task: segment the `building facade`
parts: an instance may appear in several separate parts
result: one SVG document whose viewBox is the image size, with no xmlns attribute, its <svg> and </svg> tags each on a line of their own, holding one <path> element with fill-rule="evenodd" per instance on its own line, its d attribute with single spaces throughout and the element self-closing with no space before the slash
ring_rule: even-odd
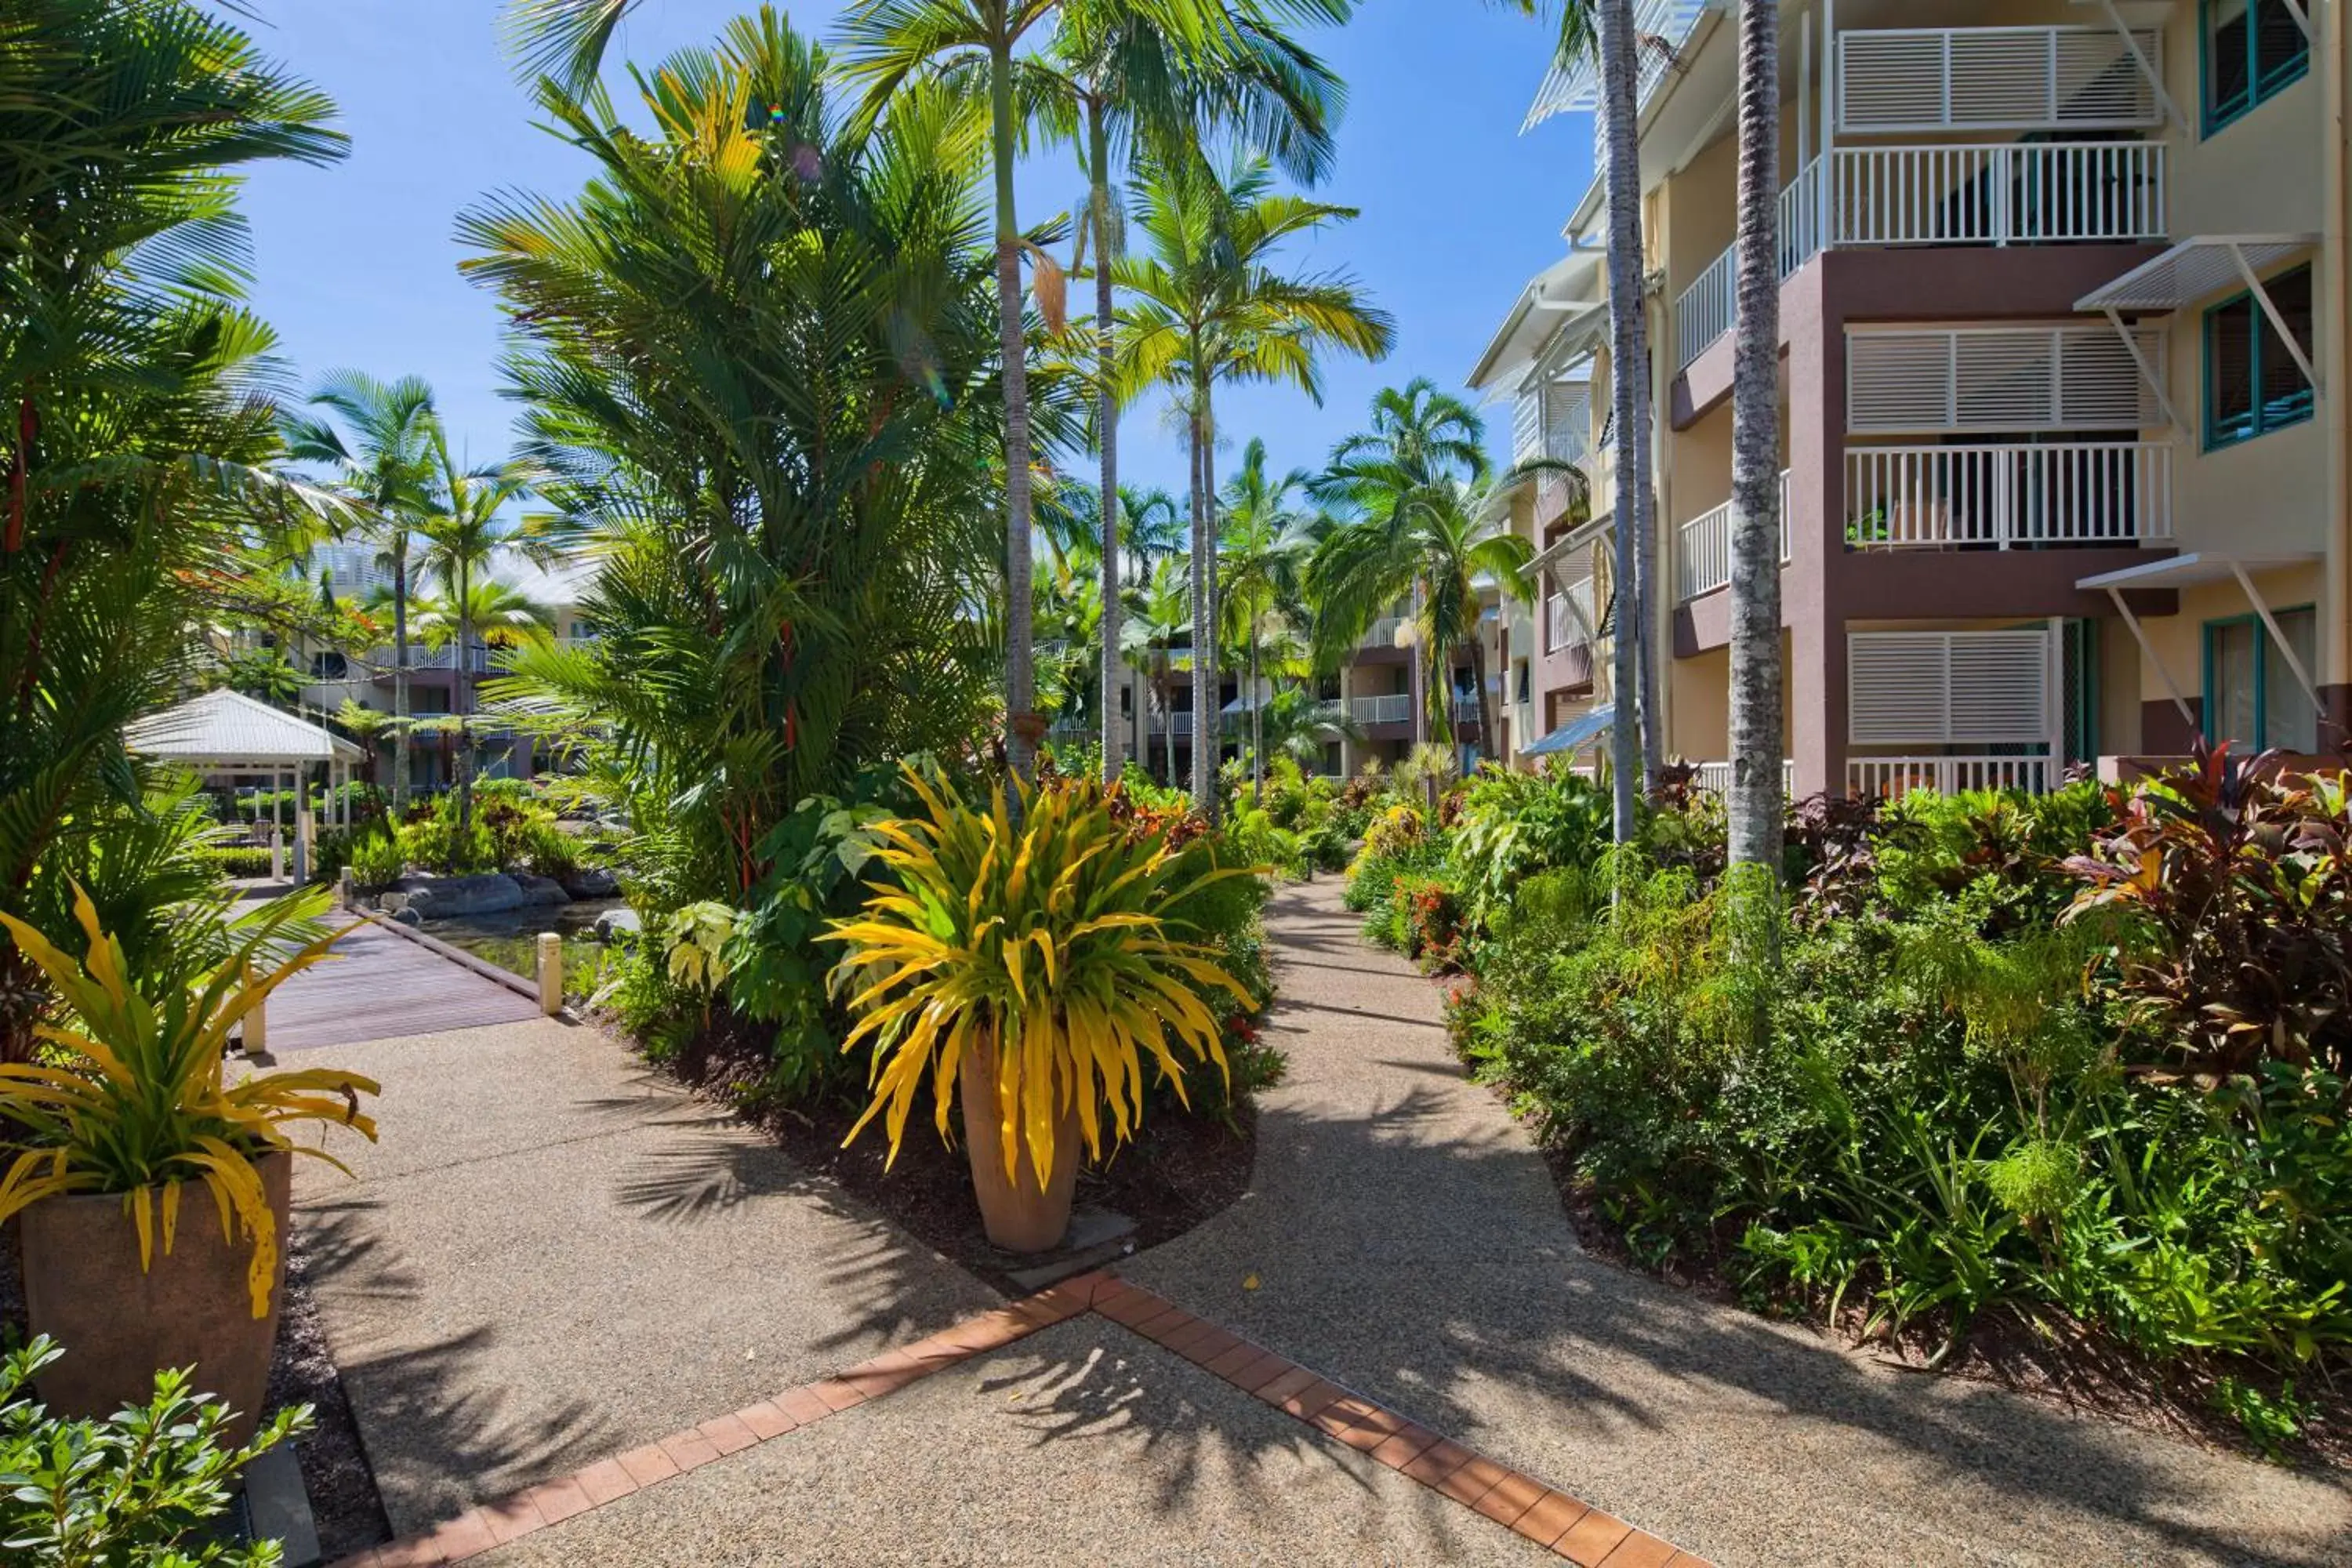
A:
<svg viewBox="0 0 2352 1568">
<path fill-rule="evenodd" d="M 2181 753 L 2198 736 L 2308 753 L 2340 744 L 2352 717 L 2347 641 L 2346 427 L 2336 399 L 2346 359 L 2344 7 L 2322 1 L 1796 0 L 1783 7 L 1780 231 L 1786 740 L 1797 792 L 2053 785 L 2069 765 Z M 1653 617 L 1667 750 L 1704 765 L 1727 755 L 1736 58 L 1733 6 L 1643 0 L 1639 26 L 1664 43 L 1645 58 L 1641 133 L 1656 484 Z M 1609 418 L 1602 203 L 1596 184 L 1570 215 L 1569 257 L 1527 287 L 1471 380 L 1512 405 L 1520 439 L 1595 450 Z M 1542 551 L 1548 602 L 1525 658 L 1528 734 L 1606 700 L 1607 646 L 1617 624 L 1606 566 L 1617 497 L 1605 461 L 1594 460 L 1591 522 L 1530 491 L 1517 500 L 1518 523 Z M 1590 73 L 1569 68 L 1545 81 L 1530 121 L 1591 107 Z"/>
</svg>

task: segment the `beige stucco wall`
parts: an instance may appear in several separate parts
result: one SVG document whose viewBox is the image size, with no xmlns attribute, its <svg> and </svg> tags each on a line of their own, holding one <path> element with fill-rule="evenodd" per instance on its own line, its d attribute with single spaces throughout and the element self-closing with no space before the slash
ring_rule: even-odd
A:
<svg viewBox="0 0 2352 1568">
<path fill-rule="evenodd" d="M 1719 761 L 1728 757 L 1728 649 L 1716 648 L 1691 658 L 1669 660 L 1670 691 L 1665 705 L 1668 718 L 1666 752 L 1690 761 Z"/>
<path fill-rule="evenodd" d="M 2180 590 L 2179 615 L 2142 619 L 2151 646 L 2184 694 L 2194 700 L 2202 694 L 2202 629 L 2206 621 L 2247 616 L 2253 608 L 2234 581 L 2193 585 Z M 2249 575 L 2268 606 L 2275 610 L 2321 603 L 2324 573 L 2315 563 Z M 2168 697 L 2162 674 L 2140 661 L 2139 687 L 2147 700 L 2163 700 Z M 2312 672 L 2323 686 L 2343 679 L 2323 669 Z"/>
</svg>

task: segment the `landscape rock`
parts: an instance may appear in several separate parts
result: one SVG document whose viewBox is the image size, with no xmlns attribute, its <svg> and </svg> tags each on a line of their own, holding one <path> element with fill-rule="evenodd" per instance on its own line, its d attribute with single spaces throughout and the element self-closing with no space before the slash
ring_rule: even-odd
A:
<svg viewBox="0 0 2352 1568">
<path fill-rule="evenodd" d="M 565 890 L 574 899 L 609 898 L 618 893 L 617 879 L 610 868 L 600 867 L 583 867 L 576 869 L 562 881 Z"/>
<path fill-rule="evenodd" d="M 562 884 L 551 879 L 524 873 L 515 879 L 522 893 L 521 907 L 531 908 L 565 904 L 572 901 L 572 896 Z"/>
<path fill-rule="evenodd" d="M 606 910 L 597 918 L 593 930 L 598 940 L 609 943 L 625 937 L 633 938 L 642 931 L 642 921 L 636 911 L 626 907 Z"/>
<path fill-rule="evenodd" d="M 443 919 L 503 912 L 525 906 L 524 890 L 515 879 L 499 873 L 443 877 L 414 873 L 403 876 L 378 901 L 381 908 L 396 916 L 405 910 L 422 919 Z"/>
<path fill-rule="evenodd" d="M 404 907 L 389 911 L 390 918 L 398 923 L 412 927 L 422 926 L 422 917 L 413 909 Z"/>
</svg>

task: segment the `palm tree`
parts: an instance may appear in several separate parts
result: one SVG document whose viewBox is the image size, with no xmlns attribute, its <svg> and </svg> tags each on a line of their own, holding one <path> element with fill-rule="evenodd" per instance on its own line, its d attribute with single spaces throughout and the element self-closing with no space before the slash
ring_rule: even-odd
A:
<svg viewBox="0 0 2352 1568">
<path fill-rule="evenodd" d="M 1615 479 L 1614 573 L 1620 602 L 1612 641 L 1612 683 L 1620 713 L 1612 732 L 1614 836 L 1622 843 L 1635 836 L 1639 794 L 1654 783 L 1662 752 L 1654 656 L 1650 646 L 1654 602 L 1650 544 L 1654 510 L 1650 469 L 1649 354 L 1643 288 L 1644 268 L 1637 119 L 1641 39 L 1635 30 L 1631 0 L 1498 0 L 1523 14 L 1557 18 L 1556 58 L 1595 60 L 1601 89 L 1597 117 L 1606 151 L 1607 271 L 1611 319 L 1612 406 Z"/>
<path fill-rule="evenodd" d="M 1002 596 L 996 320 L 982 126 L 939 91 L 910 87 L 879 122 L 838 110 L 826 54 L 767 9 L 730 26 L 718 47 L 687 51 L 638 79 L 640 132 L 603 99 L 541 87 L 541 113 L 593 163 L 593 177 L 568 197 L 504 197 L 460 218 L 467 275 L 495 288 L 520 338 L 505 361 L 511 392 L 528 409 L 522 456 L 541 470 L 555 542 L 596 568 L 580 600 L 596 639 L 514 652 L 499 687 L 535 699 L 550 729 L 577 728 L 588 784 L 633 826 L 624 847 L 634 873 L 657 900 L 744 899 L 773 868 L 772 828 L 811 795 L 848 794 L 860 773 L 915 752 L 960 748 L 985 721 L 999 670 L 992 631 L 976 612 Z"/>
<path fill-rule="evenodd" d="M 1304 491 L 1309 476 L 1299 468 L 1277 478 L 1269 473 L 1264 439 L 1254 437 L 1245 447 L 1240 469 L 1229 482 L 1223 497 L 1224 523 L 1220 542 L 1220 577 L 1224 588 L 1225 623 L 1245 643 L 1247 677 L 1244 693 L 1250 715 L 1253 804 L 1262 799 L 1265 752 L 1263 712 L 1266 701 L 1259 690 L 1262 636 L 1268 619 L 1300 605 L 1300 574 L 1313 545 L 1313 521 L 1292 508 L 1291 498 Z"/>
<path fill-rule="evenodd" d="M 1733 866 L 1780 867 L 1783 820 L 1778 426 L 1779 247 L 1777 227 L 1780 105 L 1777 4 L 1745 0 L 1740 12 L 1738 216 L 1734 343 L 1732 521 L 1731 528 L 1730 746 L 1733 776 L 1728 803 L 1728 859 Z"/>
<path fill-rule="evenodd" d="M 1465 652 L 1472 669 L 1483 744 L 1491 748 L 1496 734 L 1481 626 L 1483 593 L 1490 583 L 1506 599 L 1528 604 L 1534 593 L 1526 570 L 1534 547 L 1509 526 L 1508 494 L 1532 469 L 1515 469 L 1496 478 L 1482 472 L 1470 482 L 1450 474 L 1406 492 L 1387 513 L 1361 516 L 1337 528 L 1318 551 L 1310 568 L 1309 595 L 1323 615 L 1344 626 L 1364 626 L 1389 606 L 1408 599 L 1423 675 L 1424 705 L 1435 731 L 1454 741 L 1451 668 Z"/>
<path fill-rule="evenodd" d="M 1126 626 L 1126 657 L 1146 673 L 1149 687 L 1147 700 L 1159 704 L 1163 721 L 1163 753 L 1167 773 L 1160 782 L 1171 787 L 1175 786 L 1173 705 L 1165 690 L 1173 672 L 1173 650 L 1179 638 L 1188 637 L 1192 626 L 1187 570 L 1180 556 L 1162 556 L 1135 605 L 1133 617 Z M 1139 711 L 1139 725 L 1145 717 Z"/>
<path fill-rule="evenodd" d="M 1355 216 L 1355 210 L 1273 192 L 1266 162 L 1251 158 L 1223 177 L 1199 166 L 1148 167 L 1136 184 L 1136 206 L 1146 253 L 1119 259 L 1113 271 L 1130 300 L 1122 318 L 1121 385 L 1130 396 L 1148 385 L 1169 385 L 1186 422 L 1190 459 L 1193 625 L 1215 626 L 1211 511 L 1213 502 L 1213 390 L 1221 382 L 1288 382 L 1320 402 L 1320 355 L 1329 348 L 1381 359 L 1394 338 L 1392 318 L 1367 303 L 1353 278 L 1343 272 L 1290 276 L 1275 269 L 1274 252 L 1288 238 Z M 1213 636 L 1195 635 L 1193 793 L 1197 810 L 1214 815 L 1213 709 L 1216 689 Z"/>
<path fill-rule="evenodd" d="M 248 36 L 196 4 L 94 5 L 86 0 L 10 0 L 0 47 L 0 908 L 77 952 L 84 940 L 69 913 L 72 884 L 91 887 L 108 929 L 123 936 L 135 970 L 147 973 L 152 942 L 204 942 L 220 927 L 185 906 L 215 880 L 188 851 L 196 843 L 122 742 L 128 722 L 184 693 L 236 577 L 284 580 L 305 531 L 340 506 L 272 469 L 282 452 L 268 382 L 273 335 L 241 305 L 237 179 L 243 167 L 284 159 L 322 165 L 343 155 L 331 101 L 259 52 Z M 49 994 L 15 942 L 0 937 L 0 1061 L 26 1061 Z"/>
<path fill-rule="evenodd" d="M 288 455 L 299 461 L 328 464 L 336 471 L 338 487 L 362 508 L 361 528 L 378 545 L 392 574 L 391 605 L 394 628 L 394 702 L 395 760 L 392 795 L 395 812 L 405 804 L 410 774 L 408 725 L 410 557 L 415 535 L 430 507 L 439 427 L 429 384 L 414 375 L 387 384 L 353 370 L 331 374 L 309 401 L 340 417 L 344 430 L 324 418 L 295 416 L 285 423 Z"/>
<path fill-rule="evenodd" d="M 1468 482 L 1483 479 L 1489 471 L 1483 419 L 1462 399 L 1439 390 L 1427 377 L 1416 377 L 1402 388 L 1384 388 L 1372 398 L 1369 427 L 1337 443 L 1326 469 L 1310 481 L 1311 494 L 1357 518 L 1391 524 L 1398 509 L 1421 489 L 1450 480 Z M 1337 665 L 1392 605 L 1321 605 L 1315 623 L 1318 662 Z M 1414 742 L 1428 740 L 1426 692 L 1413 705 Z M 1408 603 L 1408 615 L 1418 615 L 1421 605 Z M 1418 683 L 1422 667 L 1417 660 L 1412 668 Z"/>
<path fill-rule="evenodd" d="M 1114 158 L 1131 169 L 1139 148 L 1164 165 L 1200 158 L 1200 134 L 1210 126 L 1230 126 L 1302 184 L 1313 184 L 1327 172 L 1335 150 L 1328 127 L 1344 89 L 1328 68 L 1288 38 L 1253 0 L 1214 0 L 1206 16 L 1213 49 L 1186 48 L 1142 8 L 1108 5 L 1066 7 L 1045 74 L 1055 89 L 1048 102 L 1067 111 L 1061 133 L 1082 140 L 1082 163 L 1088 177 L 1087 224 L 1080 241 L 1094 244 L 1102 540 L 1102 682 L 1109 689 L 1119 663 L 1118 563 L 1108 542 L 1118 536 L 1118 422 L 1114 271 L 1124 224 L 1112 184 Z M 1336 24 L 1347 21 L 1356 0 L 1290 0 L 1285 8 Z M 1104 777 L 1115 780 L 1120 763 L 1115 716 L 1107 702 L 1101 721 Z"/>
<path fill-rule="evenodd" d="M 420 570 L 438 577 L 442 590 L 432 636 L 444 642 L 453 636 L 452 693 L 460 732 L 459 821 L 461 830 L 470 826 L 473 779 L 476 763 L 474 735 L 470 722 L 474 693 L 471 658 L 478 627 L 472 615 L 484 573 L 502 548 L 544 555 L 499 513 L 530 491 L 531 475 L 513 463 L 466 469 L 452 457 L 444 433 L 435 430 L 432 445 L 441 478 L 430 511 L 417 524 L 425 545 L 418 561 Z M 530 605 L 538 614 L 524 616 L 521 624 L 551 625 L 544 610 Z M 508 602 L 495 606 L 501 614 L 520 607 Z"/>
</svg>

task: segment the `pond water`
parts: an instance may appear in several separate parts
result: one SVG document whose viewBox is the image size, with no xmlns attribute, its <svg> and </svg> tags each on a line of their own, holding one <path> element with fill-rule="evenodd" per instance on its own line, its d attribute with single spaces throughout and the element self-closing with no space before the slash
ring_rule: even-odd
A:
<svg viewBox="0 0 2352 1568">
<path fill-rule="evenodd" d="M 603 947 L 594 935 L 595 921 L 606 911 L 627 907 L 622 899 L 578 900 L 568 904 L 520 910 L 499 913 L 426 920 L 415 929 L 528 978 L 536 974 L 536 938 L 551 931 L 564 939 L 566 975 L 590 973 Z"/>
</svg>

